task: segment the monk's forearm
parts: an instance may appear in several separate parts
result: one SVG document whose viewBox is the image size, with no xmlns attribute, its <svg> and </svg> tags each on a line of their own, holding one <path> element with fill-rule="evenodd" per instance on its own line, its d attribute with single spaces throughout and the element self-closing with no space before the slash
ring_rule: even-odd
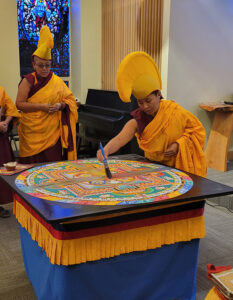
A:
<svg viewBox="0 0 233 300">
<path fill-rule="evenodd" d="M 116 152 L 122 147 L 121 142 L 117 136 L 115 137 L 106 144 L 104 148 L 104 152 L 105 152 L 107 156 Z"/>
<path fill-rule="evenodd" d="M 49 107 L 48 104 L 36 103 L 29 103 L 25 101 L 26 102 L 16 102 L 16 104 L 17 108 L 23 112 L 30 112 L 43 111 L 48 112 Z"/>
<path fill-rule="evenodd" d="M 104 149 L 107 153 L 107 155 L 117 152 L 117 151 L 131 141 L 135 134 L 137 130 L 137 124 L 136 120 L 132 119 L 131 120 L 127 122 L 119 134 L 111 140 L 110 141 L 104 148 Z"/>
<path fill-rule="evenodd" d="M 8 125 L 9 124 L 13 117 L 11 116 L 7 116 L 4 122 Z"/>
<path fill-rule="evenodd" d="M 137 124 L 136 120 L 132 119 L 125 124 L 125 125 L 119 134 L 108 142 L 105 146 L 104 149 L 105 155 L 107 156 L 116 152 L 121 148 L 127 144 L 134 136 L 137 130 Z M 98 150 L 97 153 L 97 158 L 101 161 L 103 161 L 103 158 L 100 150 Z"/>
</svg>

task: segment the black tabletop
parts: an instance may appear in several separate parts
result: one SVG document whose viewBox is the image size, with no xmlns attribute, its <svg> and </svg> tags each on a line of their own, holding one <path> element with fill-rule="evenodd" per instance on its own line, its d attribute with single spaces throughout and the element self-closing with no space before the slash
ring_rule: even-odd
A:
<svg viewBox="0 0 233 300">
<path fill-rule="evenodd" d="M 101 205 L 84 205 L 63 203 L 54 201 L 50 201 L 33 197 L 19 190 L 15 184 L 15 179 L 20 173 L 9 176 L 0 175 L 0 176 L 12 189 L 15 192 L 48 223 L 59 223 L 65 221 L 79 219 L 86 217 L 108 214 L 119 212 L 136 210 L 147 207 L 160 206 L 166 204 L 177 203 L 187 201 L 187 202 L 226 195 L 233 194 L 233 188 L 193 174 L 186 172 L 184 172 L 192 178 L 194 185 L 188 192 L 177 197 L 160 201 L 145 204 L 125 205 L 111 205 L 105 206 Z M 112 156 L 111 159 L 146 161 L 143 157 L 136 155 L 131 154 L 127 155 Z M 171 169 L 167 165 L 165 169 Z"/>
</svg>

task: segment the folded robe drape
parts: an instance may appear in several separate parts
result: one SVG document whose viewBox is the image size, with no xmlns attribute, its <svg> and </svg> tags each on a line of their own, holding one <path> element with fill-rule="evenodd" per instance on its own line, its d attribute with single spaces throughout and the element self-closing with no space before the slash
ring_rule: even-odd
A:
<svg viewBox="0 0 233 300">
<path fill-rule="evenodd" d="M 204 153 L 203 151 L 205 139 L 205 131 L 200 121 L 192 114 L 183 108 L 178 104 L 171 100 L 161 100 L 159 109 L 156 115 L 150 123 L 145 128 L 141 134 L 136 133 L 137 140 L 140 148 L 145 151 L 145 157 L 153 161 L 157 161 L 169 166 L 201 176 L 205 177 L 206 173 L 206 163 Z M 179 150 L 176 156 L 168 157 L 164 157 L 164 152 L 170 144 L 175 142 L 179 143 Z"/>
<path fill-rule="evenodd" d="M 64 148 L 68 148 L 68 132 L 67 125 L 62 124 L 61 111 L 51 114 L 41 111 L 34 112 L 26 113 L 22 112 L 22 116 L 19 127 L 20 151 L 20 156 L 25 157 L 35 155 L 56 144 L 59 138 L 61 137 L 61 143 Z M 68 159 L 76 159 L 76 123 L 78 119 L 77 106 L 73 94 L 63 81 L 53 73 L 50 80 L 46 84 L 30 97 L 28 98 L 28 102 L 33 103 L 45 103 L 54 104 L 59 102 L 63 102 L 69 106 L 70 116 L 70 126 L 72 131 L 73 145 L 73 149 L 68 154 Z"/>
</svg>

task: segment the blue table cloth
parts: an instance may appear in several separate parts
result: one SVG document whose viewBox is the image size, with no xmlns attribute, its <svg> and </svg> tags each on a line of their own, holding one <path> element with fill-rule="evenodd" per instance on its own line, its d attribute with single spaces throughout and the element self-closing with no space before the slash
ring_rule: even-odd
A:
<svg viewBox="0 0 233 300">
<path fill-rule="evenodd" d="M 92 300 L 96 299 L 105 300 L 174 300 L 195 300 L 196 288 L 196 276 L 198 256 L 199 239 L 195 239 L 188 242 L 181 242 L 170 245 L 165 245 L 156 249 L 120 255 L 112 258 L 68 266 L 51 264 L 48 258 L 42 248 L 38 246 L 37 242 L 32 240 L 30 234 L 20 225 L 20 233 L 22 248 L 23 258 L 27 275 L 33 286 L 38 300 Z"/>
</svg>

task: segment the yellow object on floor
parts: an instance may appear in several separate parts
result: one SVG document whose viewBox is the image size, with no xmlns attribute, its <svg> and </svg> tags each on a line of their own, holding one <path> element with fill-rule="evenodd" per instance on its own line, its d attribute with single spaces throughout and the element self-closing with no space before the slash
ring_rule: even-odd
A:
<svg viewBox="0 0 233 300">
<path fill-rule="evenodd" d="M 216 287 L 214 286 L 209 292 L 204 300 L 226 300 L 226 298 L 224 296 L 220 296 L 218 292 L 217 291 Z"/>
</svg>

